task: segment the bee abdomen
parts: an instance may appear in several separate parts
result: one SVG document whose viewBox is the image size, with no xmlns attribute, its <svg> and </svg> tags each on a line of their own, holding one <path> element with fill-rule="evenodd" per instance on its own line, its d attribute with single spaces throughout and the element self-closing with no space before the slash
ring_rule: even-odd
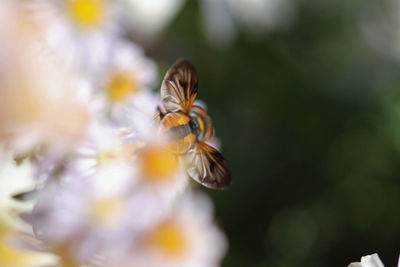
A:
<svg viewBox="0 0 400 267">
<path fill-rule="evenodd" d="M 167 113 L 161 121 L 160 125 L 159 132 L 164 135 L 168 138 L 169 145 L 168 146 L 171 151 L 178 154 L 182 154 L 185 153 L 194 146 L 197 140 L 197 134 L 192 130 L 194 126 L 192 120 L 190 116 L 183 112 Z"/>
<path fill-rule="evenodd" d="M 211 138 L 213 134 L 213 130 L 211 120 L 207 113 L 202 107 L 195 105 L 193 105 L 191 110 L 190 115 L 192 118 L 194 126 L 196 130 L 197 135 L 200 140 L 205 141 Z"/>
</svg>

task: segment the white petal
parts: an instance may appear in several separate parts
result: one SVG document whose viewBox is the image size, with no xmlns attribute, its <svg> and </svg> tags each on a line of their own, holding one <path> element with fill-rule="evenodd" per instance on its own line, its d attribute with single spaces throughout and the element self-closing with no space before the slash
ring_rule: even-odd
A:
<svg viewBox="0 0 400 267">
<path fill-rule="evenodd" d="M 364 256 L 361 258 L 361 262 L 356 263 L 352 263 L 347 267 L 384 267 L 384 266 L 379 257 L 378 254 L 375 253 L 375 254 Z"/>
</svg>

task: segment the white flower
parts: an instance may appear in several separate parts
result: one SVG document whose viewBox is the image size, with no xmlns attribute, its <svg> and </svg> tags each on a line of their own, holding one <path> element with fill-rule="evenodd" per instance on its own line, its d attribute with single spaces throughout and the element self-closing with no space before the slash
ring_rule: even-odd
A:
<svg viewBox="0 0 400 267">
<path fill-rule="evenodd" d="M 36 146 L 44 143 L 53 145 L 52 149 L 63 149 L 80 138 L 84 131 L 88 115 L 87 110 L 77 98 L 75 94 L 75 76 L 68 70 L 54 53 L 44 45 L 38 37 L 40 33 L 40 29 L 28 19 L 22 9 L 16 7 L 9 10 L 0 16 L 0 141 L 9 143 L 19 152 L 24 152 L 32 149 Z"/>
<path fill-rule="evenodd" d="M 347 267 L 384 267 L 384 265 L 381 261 L 377 253 L 374 254 L 361 257 L 361 262 L 356 262 L 352 263 Z M 400 262 L 399 260 L 398 267 L 400 267 Z"/>
<path fill-rule="evenodd" d="M 161 105 L 160 96 L 150 91 L 145 90 L 137 93 L 129 98 L 125 103 L 115 104 L 112 109 L 113 109 L 112 122 L 119 126 L 124 128 L 128 131 L 134 133 L 138 138 L 145 139 L 158 138 L 154 136 L 158 128 L 156 116 L 157 107 Z"/>
<path fill-rule="evenodd" d="M 133 182 L 131 170 L 125 165 L 115 163 L 99 167 L 95 174 L 89 177 L 60 177 L 61 183 L 51 182 L 39 193 L 38 200 L 31 217 L 37 237 L 56 251 L 62 260 L 68 260 L 77 263 L 89 263 L 100 256 L 103 266 L 107 266 L 130 254 L 131 244 L 140 233 L 152 227 L 165 215 L 171 205 L 153 192 L 136 187 Z M 71 174 L 66 172 L 66 176 Z"/>
<path fill-rule="evenodd" d="M 151 91 L 157 79 L 156 64 L 146 56 L 143 50 L 134 44 L 118 38 L 117 20 L 119 1 L 107 0 L 42 0 L 24 1 L 20 6 L 13 1 L 4 0 L 0 8 L 0 147 L 7 146 L 7 153 L 0 149 L 0 266 L 15 267 L 66 266 L 155 266 L 217 266 L 226 250 L 226 240 L 212 220 L 212 204 L 204 196 L 194 196 L 187 190 L 189 179 L 179 156 L 169 151 L 170 142 L 159 133 L 155 116 L 160 97 Z M 178 10 L 185 0 L 125 0 L 137 31 L 145 29 L 147 37 L 159 31 Z M 28 157 L 18 166 L 12 156 L 22 154 Z M 20 201 L 14 196 L 29 192 L 29 201 Z M 40 253 L 45 249 L 57 255 Z M 19 217 L 23 213 L 25 221 Z"/>
<path fill-rule="evenodd" d="M 19 213 L 29 211 L 32 207 L 32 203 L 25 202 L 14 199 L 13 196 L 33 190 L 35 188 L 34 173 L 34 169 L 33 165 L 29 162 L 25 160 L 19 167 L 13 158 L 12 153 L 1 150 L 0 155 L 0 213 L 6 215 L 10 215 L 15 216 Z"/>
<path fill-rule="evenodd" d="M 125 165 L 125 168 L 130 170 L 132 182 L 142 190 L 162 199 L 162 202 L 169 203 L 173 199 L 184 191 L 188 184 L 188 178 L 182 164 L 177 156 L 167 150 L 168 142 L 158 135 L 156 124 L 152 119 L 151 112 L 144 112 L 152 102 L 143 101 L 143 110 L 139 104 L 133 105 L 127 110 L 124 118 L 128 126 L 124 128 L 95 124 L 91 125 L 87 138 L 82 142 L 78 144 L 73 158 L 68 165 L 69 172 L 74 173 L 74 176 L 80 176 L 89 177 L 96 174 L 97 170 L 104 165 L 112 165 L 116 164 Z"/>
<path fill-rule="evenodd" d="M 105 165 L 115 164 L 126 165 L 127 169 L 131 169 L 131 163 L 136 159 L 135 152 L 141 145 L 139 142 L 131 142 L 129 134 L 121 128 L 112 128 L 112 127 L 94 122 L 94 123 L 90 125 L 86 138 L 76 145 L 73 157 L 68 165 L 69 171 L 79 176 L 88 177 L 96 173 L 99 168 Z"/>
<path fill-rule="evenodd" d="M 183 193 L 188 185 L 188 178 L 183 165 L 178 156 L 170 152 L 167 148 L 169 143 L 157 134 L 157 128 L 145 123 L 153 123 L 144 117 L 147 116 L 138 112 L 134 114 L 130 113 L 133 116 L 138 116 L 137 120 L 143 120 L 143 128 L 136 131 L 132 128 L 128 129 L 120 128 L 114 128 L 103 125 L 94 124 L 90 128 L 89 134 L 85 140 L 77 145 L 76 150 L 70 162 L 66 165 L 71 177 L 89 177 L 96 176 L 99 170 L 106 166 L 113 166 L 117 165 L 123 167 L 129 175 L 129 179 L 133 184 L 135 193 L 141 191 L 154 197 L 160 199 L 160 203 L 168 205 L 178 196 Z M 114 175 L 114 180 L 119 178 Z"/>
<path fill-rule="evenodd" d="M 19 201 L 14 198 L 15 195 L 33 190 L 35 188 L 34 173 L 34 168 L 30 162 L 25 161 L 18 167 L 11 153 L 1 149 L 0 156 L 0 256 L 0 266 L 15 267 L 26 267 L 47 266 L 56 262 L 56 258 L 49 254 L 42 253 L 31 251 L 23 246 L 25 239 L 33 234 L 30 226 L 18 217 L 23 212 L 29 212 L 33 206 L 31 202 Z"/>
<path fill-rule="evenodd" d="M 209 199 L 201 195 L 193 195 L 189 193 L 183 196 L 177 203 L 176 207 L 163 220 L 148 231 L 142 233 L 138 243 L 134 248 L 131 258 L 123 266 L 150 267 L 162 266 L 167 267 L 192 267 L 207 266 L 209 267 L 218 266 L 226 250 L 226 242 L 225 238 L 214 223 L 212 217 L 212 205 Z"/>
<path fill-rule="evenodd" d="M 92 73 L 98 71 L 98 68 L 106 63 L 108 53 L 114 37 L 118 32 L 117 22 L 118 8 L 114 1 L 106 0 L 35 0 L 28 3 L 33 17 L 42 25 L 45 30 L 43 35 L 46 43 L 63 54 L 65 60 L 73 67 L 77 67 L 79 71 L 83 71 L 86 73 Z"/>
<path fill-rule="evenodd" d="M 123 244 L 130 243 L 136 235 L 152 226 L 171 208 L 177 196 L 182 194 L 188 183 L 188 178 L 176 156 L 165 149 L 165 144 L 160 141 L 155 134 L 145 139 L 139 139 L 140 136 L 120 129 L 97 124 L 90 126 L 89 134 L 85 140 L 77 145 L 77 149 L 69 163 L 65 163 L 64 173 L 57 177 L 58 183 L 50 178 L 46 187 L 39 192 L 38 201 L 33 213 L 32 219 L 37 236 L 50 245 L 63 248 L 60 253 L 61 258 L 72 258 L 79 263 L 87 263 L 93 260 L 94 255 L 102 255 L 102 262 L 111 262 L 125 254 L 129 254 L 129 246 Z M 115 243 L 121 244 L 117 247 L 113 247 Z"/>
<path fill-rule="evenodd" d="M 107 81 L 113 82 L 111 74 L 117 75 L 126 73 L 134 81 L 130 85 L 134 90 L 127 90 L 134 92 L 142 90 L 149 90 L 154 84 L 157 78 L 156 64 L 151 59 L 146 57 L 145 53 L 142 48 L 131 42 L 122 40 L 119 40 L 113 44 L 109 57 L 108 63 L 104 72 L 103 77 Z M 113 100 L 122 100 L 118 96 Z M 119 92 L 114 92 L 114 96 L 116 94 Z M 111 87 L 106 89 L 112 89 Z"/>
<path fill-rule="evenodd" d="M 131 240 L 133 233 L 130 226 L 132 215 L 130 208 L 130 173 L 122 165 L 101 167 L 94 176 L 88 178 L 82 177 L 61 177 L 63 182 L 59 183 L 51 181 L 43 190 L 39 192 L 38 201 L 31 216 L 36 236 L 57 253 L 63 261 L 67 259 L 76 263 L 88 263 L 101 253 L 105 259 L 124 252 L 127 246 L 123 243 Z"/>
<path fill-rule="evenodd" d="M 156 64 L 150 59 L 146 57 L 144 51 L 135 44 L 127 41 L 120 40 L 113 44 L 111 51 L 108 57 L 108 61 L 99 73 L 99 75 L 92 75 L 93 90 L 92 94 L 94 99 L 102 103 L 102 112 L 104 117 L 110 117 L 115 122 L 126 127 L 128 122 L 124 121 L 124 117 L 130 117 L 138 115 L 130 112 L 143 112 L 148 114 L 151 109 L 151 117 L 155 113 L 157 104 L 154 101 L 155 95 L 150 90 L 154 86 L 157 79 L 157 75 Z"/>
<path fill-rule="evenodd" d="M 18 244 L 19 239 L 22 238 L 21 234 L 18 229 L 13 224 L 6 221 L 0 218 L 0 266 L 9 267 L 37 267 L 54 266 L 58 259 L 53 255 L 46 253 L 39 252 L 30 250 L 19 245 Z"/>
<path fill-rule="evenodd" d="M 181 161 L 178 156 L 169 151 L 167 148 L 168 143 L 155 139 L 144 144 L 146 145 L 138 151 L 138 176 L 139 178 L 137 186 L 143 191 L 151 193 L 162 200 L 166 204 L 172 203 L 173 200 L 184 192 L 188 185 L 189 178 L 185 172 L 184 165 Z"/>
</svg>

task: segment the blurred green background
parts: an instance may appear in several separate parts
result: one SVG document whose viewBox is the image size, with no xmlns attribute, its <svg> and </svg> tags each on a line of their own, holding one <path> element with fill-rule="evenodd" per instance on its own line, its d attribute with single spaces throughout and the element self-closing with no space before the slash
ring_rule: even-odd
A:
<svg viewBox="0 0 400 267">
<path fill-rule="evenodd" d="M 353 261 L 359 261 L 361 256 L 377 252 L 387 266 L 394 266 L 397 261 L 400 245 L 400 69 L 397 61 L 378 52 L 367 41 L 363 32 L 362 22 L 377 14 L 386 15 L 384 1 L 329 1 L 296 1 L 296 17 L 290 27 L 256 36 L 244 32 L 239 29 L 239 37 L 234 43 L 225 47 L 215 47 L 206 42 L 200 23 L 199 2 L 189 0 L 160 40 L 147 52 L 154 58 L 161 61 L 161 74 L 178 58 L 184 57 L 192 61 L 197 69 L 199 77 L 199 98 L 206 103 L 217 134 L 222 143 L 222 151 L 229 163 L 233 174 L 233 185 L 229 191 L 220 192 L 204 189 L 215 201 L 217 221 L 229 237 L 229 251 L 223 263 L 225 267 L 248 266 L 346 266 Z"/>
</svg>

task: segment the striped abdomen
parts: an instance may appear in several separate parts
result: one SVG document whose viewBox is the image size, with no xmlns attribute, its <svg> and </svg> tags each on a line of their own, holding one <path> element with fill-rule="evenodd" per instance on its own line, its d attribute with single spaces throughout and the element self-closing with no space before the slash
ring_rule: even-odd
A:
<svg viewBox="0 0 400 267">
<path fill-rule="evenodd" d="M 198 140 L 203 141 L 208 140 L 212 135 L 212 128 L 211 121 L 203 108 L 193 105 L 189 114 L 180 111 L 166 114 L 161 121 L 160 126 L 160 133 L 165 134 L 169 138 L 170 148 L 173 152 L 180 154 L 185 153 L 195 145 Z"/>
</svg>

